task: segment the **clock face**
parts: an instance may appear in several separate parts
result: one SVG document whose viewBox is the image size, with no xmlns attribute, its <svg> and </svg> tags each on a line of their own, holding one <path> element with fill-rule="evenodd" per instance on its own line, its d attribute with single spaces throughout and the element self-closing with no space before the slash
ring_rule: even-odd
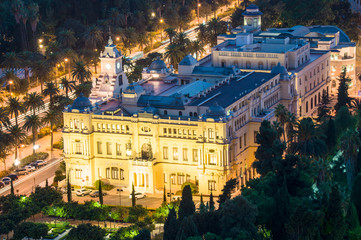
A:
<svg viewBox="0 0 361 240">
<path fill-rule="evenodd" d="M 106 64 L 105 66 L 107 70 L 110 70 L 111 69 L 111 65 L 110 64 Z"/>
<path fill-rule="evenodd" d="M 117 69 L 120 69 L 120 62 L 118 62 L 117 65 Z"/>
</svg>

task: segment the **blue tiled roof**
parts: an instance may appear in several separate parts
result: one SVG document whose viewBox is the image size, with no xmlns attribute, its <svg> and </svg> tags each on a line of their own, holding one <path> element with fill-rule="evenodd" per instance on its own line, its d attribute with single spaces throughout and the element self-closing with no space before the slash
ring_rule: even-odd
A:
<svg viewBox="0 0 361 240">
<path fill-rule="evenodd" d="M 328 34 L 326 33 L 334 34 L 338 32 L 340 32 L 340 42 L 350 42 L 350 39 L 345 32 L 336 26 L 314 26 L 310 27 L 310 30 L 315 32 L 319 32 L 323 34 Z"/>
</svg>

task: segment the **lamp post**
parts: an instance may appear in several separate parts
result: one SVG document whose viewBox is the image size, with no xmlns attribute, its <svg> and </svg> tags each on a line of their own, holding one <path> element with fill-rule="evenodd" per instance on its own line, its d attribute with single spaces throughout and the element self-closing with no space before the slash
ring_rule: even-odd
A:
<svg viewBox="0 0 361 240">
<path fill-rule="evenodd" d="M 169 188 L 170 186 L 169 190 L 170 188 L 170 194 L 169 199 L 170 197 L 170 203 L 172 200 L 172 190 L 171 189 L 172 181 L 174 177 L 173 175 L 170 175 L 170 181 Z"/>
<path fill-rule="evenodd" d="M 15 159 L 14 162 L 15 167 L 18 168 L 18 167 L 20 163 L 19 159 Z"/>
<path fill-rule="evenodd" d="M 11 87 L 13 83 L 13 82 L 11 79 L 8 83 L 9 85 L 9 89 L 10 95 L 12 95 L 11 88 Z"/>
<path fill-rule="evenodd" d="M 65 58 L 64 60 L 66 64 L 68 64 L 68 69 L 69 79 L 69 81 L 71 77 L 70 73 L 70 62 L 68 58 Z M 68 62 L 69 62 L 69 63 L 68 63 Z"/>
<path fill-rule="evenodd" d="M 33 147 L 34 153 L 36 153 L 36 149 L 37 150 L 41 147 L 38 145 L 34 145 Z"/>
<path fill-rule="evenodd" d="M 163 26 L 164 20 L 162 19 L 160 19 L 161 29 L 161 43 L 163 40 Z"/>
<path fill-rule="evenodd" d="M 124 190 L 120 188 L 118 188 L 117 191 L 119 195 L 119 206 L 121 206 L 121 192 Z"/>
<path fill-rule="evenodd" d="M 199 25 L 199 9 L 201 5 L 199 2 L 199 0 L 197 0 L 197 21 Z"/>
</svg>

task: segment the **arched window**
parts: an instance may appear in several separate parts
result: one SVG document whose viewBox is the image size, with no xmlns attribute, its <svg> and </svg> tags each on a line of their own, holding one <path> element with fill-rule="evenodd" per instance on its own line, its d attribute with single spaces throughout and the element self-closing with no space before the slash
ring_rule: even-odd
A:
<svg viewBox="0 0 361 240">
<path fill-rule="evenodd" d="M 179 111 L 179 116 L 182 116 L 182 111 Z"/>
<path fill-rule="evenodd" d="M 246 69 L 250 69 L 251 67 L 251 63 L 252 62 L 248 61 L 246 63 Z"/>
<path fill-rule="evenodd" d="M 225 61 L 221 61 L 221 67 L 225 67 L 226 64 Z"/>
<path fill-rule="evenodd" d="M 194 113 L 194 117 L 197 117 L 197 113 L 195 111 Z"/>
<path fill-rule="evenodd" d="M 168 114 L 166 109 L 165 111 L 164 109 L 164 115 L 167 115 Z"/>
<path fill-rule="evenodd" d="M 311 111 L 313 108 L 313 98 L 311 98 Z"/>
<path fill-rule="evenodd" d="M 306 103 L 306 113 L 308 113 L 308 100 Z"/>
<path fill-rule="evenodd" d="M 264 69 L 263 65 L 264 67 L 263 62 L 259 62 L 258 65 L 259 70 L 263 70 Z"/>
<path fill-rule="evenodd" d="M 191 113 L 190 111 L 189 116 L 192 117 L 193 115 L 192 111 Z"/>
<path fill-rule="evenodd" d="M 238 61 L 234 61 L 233 65 L 238 68 Z"/>
<path fill-rule="evenodd" d="M 314 97 L 315 107 L 317 104 L 317 95 L 315 95 Z"/>
</svg>

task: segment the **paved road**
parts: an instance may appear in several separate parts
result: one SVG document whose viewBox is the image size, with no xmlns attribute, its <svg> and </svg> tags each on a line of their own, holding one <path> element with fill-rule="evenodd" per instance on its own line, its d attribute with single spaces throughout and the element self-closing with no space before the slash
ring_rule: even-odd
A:
<svg viewBox="0 0 361 240">
<path fill-rule="evenodd" d="M 49 161 L 47 165 L 38 169 L 36 171 L 24 176 L 20 176 L 19 179 L 14 182 L 14 189 L 16 194 L 24 195 L 28 195 L 33 191 L 34 187 L 35 186 L 40 185 L 44 185 L 45 181 L 48 179 L 49 184 L 51 183 L 55 172 L 59 167 L 61 160 L 62 159 L 58 158 L 51 161 Z M 6 195 L 10 193 L 10 185 L 9 185 L 1 189 L 0 190 L 0 195 Z"/>
</svg>

